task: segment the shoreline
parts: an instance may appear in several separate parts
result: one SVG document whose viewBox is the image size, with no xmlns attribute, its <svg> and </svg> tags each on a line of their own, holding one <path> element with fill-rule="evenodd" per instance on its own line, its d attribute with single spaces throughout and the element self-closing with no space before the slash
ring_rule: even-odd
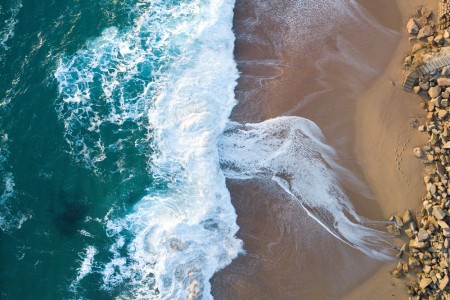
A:
<svg viewBox="0 0 450 300">
<path fill-rule="evenodd" d="M 406 140 L 408 145 L 420 142 L 418 131 L 409 127 L 409 115 L 419 113 L 412 104 L 415 94 L 408 98 L 401 89 L 401 55 L 406 49 L 404 22 L 416 6 L 431 1 L 414 1 L 398 0 L 393 3 L 387 0 L 376 4 L 367 0 L 359 1 L 363 8 L 385 27 L 367 26 L 356 36 L 343 24 L 343 29 L 326 36 L 324 43 L 336 57 L 329 57 L 328 53 L 305 58 L 300 44 L 283 42 L 281 51 L 270 43 L 270 33 L 265 28 L 256 26 L 250 36 L 261 38 L 255 45 L 247 41 L 242 20 L 252 19 L 252 1 L 238 1 L 235 9 L 236 57 L 241 75 L 236 92 L 239 102 L 232 113 L 232 120 L 242 123 L 259 122 L 269 118 L 285 115 L 298 115 L 314 121 L 322 130 L 329 144 L 338 151 L 340 163 L 367 183 L 374 195 L 361 194 L 352 181 L 342 183 L 353 204 L 361 216 L 374 220 L 384 220 L 393 212 L 402 213 L 406 207 L 414 208 L 420 196 L 414 201 L 410 196 L 422 189 L 420 176 L 416 176 L 420 163 L 405 150 L 399 154 Z M 388 273 L 395 267 L 395 263 L 384 263 L 373 260 L 356 250 L 336 242 L 314 224 L 306 223 L 309 231 L 315 233 L 315 239 L 297 240 L 306 233 L 295 226 L 296 220 L 308 218 L 286 199 L 277 194 L 277 187 L 268 182 L 247 181 L 239 182 L 228 180 L 227 185 L 238 215 L 239 238 L 243 239 L 246 254 L 235 259 L 231 264 L 212 278 L 213 294 L 217 299 L 236 298 L 242 299 L 267 298 L 297 299 L 303 297 L 310 299 L 327 299 L 332 295 L 347 299 L 381 299 L 378 297 L 406 296 L 406 289 L 398 279 L 392 279 Z M 387 130 L 383 119 L 375 119 L 374 110 L 378 111 L 379 117 L 390 111 L 390 118 L 396 126 L 393 130 Z M 377 158 L 370 157 L 372 147 L 380 140 L 386 141 Z M 259 22 L 267 27 L 279 24 L 265 14 L 258 16 Z M 384 178 L 384 169 L 376 165 L 380 160 L 393 167 Z M 364 34 L 372 30 L 379 34 L 374 41 L 366 41 Z M 319 246 L 327 257 L 323 262 L 314 249 Z M 347 53 L 355 54 L 355 63 L 349 65 Z M 400 158 L 404 177 L 394 166 Z M 346 40 L 335 39 L 332 34 L 343 35 Z M 399 183 L 402 188 L 395 194 L 391 193 Z M 377 128 L 368 135 L 366 126 Z M 297 268 L 312 270 L 306 275 Z M 356 53 L 349 47 L 354 45 L 358 48 Z M 400 100 L 393 110 L 391 103 Z M 412 133 L 403 136 L 405 129 Z"/>
<path fill-rule="evenodd" d="M 413 154 L 412 149 L 426 142 L 425 137 L 418 132 L 416 128 L 410 126 L 414 119 L 423 119 L 423 113 L 417 104 L 420 100 L 417 95 L 404 92 L 401 85 L 403 78 L 401 67 L 403 56 L 409 52 L 410 46 L 408 35 L 403 25 L 398 46 L 386 71 L 374 84 L 361 99 L 361 104 L 358 108 L 358 117 L 355 127 L 359 128 L 355 145 L 355 152 L 359 160 L 364 162 L 377 161 L 388 162 L 382 165 L 373 164 L 369 167 L 364 168 L 365 176 L 378 200 L 382 211 L 382 217 L 387 220 L 392 213 L 403 214 L 406 208 L 416 209 L 423 195 L 422 164 Z M 350 292 L 344 299 L 379 299 L 393 296 L 407 298 L 407 289 L 402 279 L 393 278 L 389 273 L 396 267 L 397 262 L 382 265 L 370 279 L 364 281 L 354 290 Z M 436 11 L 438 1 L 414 1 L 396 0 L 397 4 L 400 10 L 402 18 L 402 24 L 406 23 L 418 6 L 426 6 Z M 390 182 L 391 189 L 386 189 L 386 182 Z M 392 86 L 391 81 L 396 82 L 396 86 Z"/>
</svg>

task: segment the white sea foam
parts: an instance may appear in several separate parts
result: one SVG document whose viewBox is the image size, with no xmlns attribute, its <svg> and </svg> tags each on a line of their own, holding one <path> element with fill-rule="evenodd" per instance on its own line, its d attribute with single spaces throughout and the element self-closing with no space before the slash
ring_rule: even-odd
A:
<svg viewBox="0 0 450 300">
<path fill-rule="evenodd" d="M 82 279 L 90 273 L 92 272 L 92 268 L 94 263 L 94 256 L 98 253 L 97 249 L 93 246 L 87 246 L 84 253 L 79 253 L 80 259 L 80 266 L 77 270 L 77 274 L 76 278 L 71 284 L 71 289 L 76 289 L 76 288 Z"/>
<path fill-rule="evenodd" d="M 232 24 L 234 2 L 230 0 L 190 1 L 173 4 L 162 1 L 139 1 L 136 7 L 137 16 L 130 27 L 123 30 L 107 28 L 100 37 L 88 42 L 85 48 L 70 57 L 63 57 L 55 74 L 58 81 L 61 100 L 57 104 L 58 114 L 65 127 L 65 135 L 74 158 L 89 167 L 95 168 L 110 156 L 110 149 L 121 149 L 117 145 L 123 137 L 113 136 L 113 143 L 104 139 L 105 126 L 114 125 L 117 131 L 124 130 L 126 124 L 135 126 L 135 131 L 124 137 L 131 140 L 140 134 L 148 140 L 147 147 L 154 149 L 148 166 L 159 187 L 149 187 L 149 194 L 136 205 L 132 213 L 121 219 L 106 217 L 108 235 L 118 241 L 109 249 L 113 257 L 102 269 L 104 289 L 114 289 L 120 285 L 121 298 L 139 299 L 160 298 L 164 299 L 211 298 L 209 280 L 215 272 L 227 265 L 241 250 L 241 242 L 234 237 L 237 231 L 236 217 L 219 163 L 217 139 L 225 127 L 232 108 L 235 104 L 234 91 L 238 74 L 233 58 L 234 38 Z M 130 233 L 134 238 L 125 242 Z"/>
<path fill-rule="evenodd" d="M 246 124 L 230 123 L 220 140 L 220 150 L 221 164 L 226 177 L 237 179 L 259 178 L 263 177 L 272 179 L 289 195 L 300 205 L 305 209 L 309 216 L 313 218 L 334 236 L 343 242 L 377 259 L 391 259 L 392 247 L 389 242 L 385 233 L 369 228 L 374 224 L 358 216 L 347 197 L 340 187 L 336 174 L 330 166 L 335 166 L 342 170 L 333 160 L 335 152 L 332 148 L 324 143 L 324 138 L 320 130 L 312 121 L 299 117 L 280 117 L 255 124 Z"/>
<path fill-rule="evenodd" d="M 5 22 L 1 25 L 0 30 L 0 44 L 3 51 L 9 50 L 7 43 L 14 35 L 14 30 L 17 23 L 18 23 L 17 16 L 19 12 L 22 7 L 22 3 L 20 1 L 16 1 L 8 8 L 2 7 L 4 12 L 8 17 Z M 0 62 L 2 59 L 2 54 L 0 51 Z"/>
<path fill-rule="evenodd" d="M 13 200 L 16 198 L 15 181 L 11 166 L 10 165 L 8 160 L 10 155 L 9 148 L 9 139 L 8 134 L 0 130 L 0 230 L 7 232 L 17 229 L 20 229 L 23 223 L 27 220 L 32 218 L 32 214 L 28 212 L 15 211 L 10 207 L 14 206 Z"/>
</svg>

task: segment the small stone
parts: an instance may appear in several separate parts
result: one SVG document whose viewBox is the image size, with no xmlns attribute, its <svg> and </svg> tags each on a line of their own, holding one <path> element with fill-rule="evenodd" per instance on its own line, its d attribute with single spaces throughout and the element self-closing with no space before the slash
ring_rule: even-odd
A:
<svg viewBox="0 0 450 300">
<path fill-rule="evenodd" d="M 422 290 L 429 286 L 431 284 L 432 280 L 431 278 L 424 278 L 420 281 L 419 286 Z"/>
<path fill-rule="evenodd" d="M 413 43 L 412 50 L 411 49 L 412 53 L 414 53 L 422 49 L 425 46 L 422 43 L 418 42 L 417 41 L 414 45 Z"/>
<path fill-rule="evenodd" d="M 448 229 L 450 228 L 448 224 L 444 221 L 443 220 L 439 220 L 438 222 L 437 220 L 438 225 L 443 229 Z"/>
<path fill-rule="evenodd" d="M 450 68 L 447 66 L 443 67 L 443 68 L 441 72 L 441 75 L 444 76 L 448 77 L 450 74 Z"/>
<path fill-rule="evenodd" d="M 430 89 L 430 84 L 427 80 L 427 82 L 419 82 L 419 86 L 420 86 L 422 90 L 428 91 L 429 87 Z"/>
<path fill-rule="evenodd" d="M 430 87 L 428 91 L 429 96 L 433 99 L 433 98 L 437 98 L 440 94 L 441 92 L 441 88 L 438 86 L 433 86 L 435 87 Z"/>
<path fill-rule="evenodd" d="M 413 149 L 414 156 L 418 158 L 422 158 L 423 156 L 423 152 L 420 147 L 417 147 Z"/>
<path fill-rule="evenodd" d="M 443 220 L 447 214 L 446 213 L 440 206 L 434 206 L 433 209 L 432 213 L 434 217 L 438 220 Z"/>
<path fill-rule="evenodd" d="M 436 192 L 436 186 L 432 183 L 428 183 L 426 186 L 427 191 L 431 194 L 434 195 Z"/>
<path fill-rule="evenodd" d="M 445 276 L 440 280 L 439 281 L 439 288 L 440 290 L 444 290 L 448 284 L 449 282 L 449 278 L 447 275 Z"/>
<path fill-rule="evenodd" d="M 397 269 L 396 269 L 392 271 L 392 275 L 397 278 L 400 278 L 403 274 L 401 270 Z"/>
<path fill-rule="evenodd" d="M 387 232 L 391 234 L 399 236 L 401 233 L 399 229 L 395 226 L 391 224 L 386 227 Z"/>
<path fill-rule="evenodd" d="M 450 86 L 450 78 L 441 78 L 443 77 L 437 79 L 437 81 L 438 85 L 442 87 L 446 86 Z"/>
<path fill-rule="evenodd" d="M 414 86 L 413 88 L 413 92 L 416 94 L 418 94 L 421 90 L 420 86 Z"/>
<path fill-rule="evenodd" d="M 417 24 L 416 23 L 412 17 L 407 23 L 406 28 L 408 33 L 411 34 L 417 34 L 419 32 L 419 28 Z"/>
<path fill-rule="evenodd" d="M 406 209 L 402 217 L 402 220 L 404 224 L 407 224 L 413 220 L 412 215 L 409 209 Z"/>
<path fill-rule="evenodd" d="M 414 19 L 414 20 L 419 28 L 422 28 L 428 24 L 428 19 L 426 17 L 420 16 L 422 17 L 418 17 Z"/>
<path fill-rule="evenodd" d="M 442 109 L 438 111 L 438 116 L 440 119 L 444 119 L 448 114 L 449 113 L 445 110 Z"/>
<path fill-rule="evenodd" d="M 405 272 L 405 274 L 409 272 L 409 268 L 408 264 L 404 263 L 406 264 L 402 264 L 402 269 L 404 274 Z"/>
<path fill-rule="evenodd" d="M 437 44 L 440 45 L 442 45 L 445 41 L 444 37 L 441 35 L 437 35 L 434 39 L 433 41 Z"/>
<path fill-rule="evenodd" d="M 424 242 L 420 242 L 415 239 L 411 239 L 409 243 L 409 247 L 411 248 L 422 249 L 426 247 L 428 243 Z"/>
<path fill-rule="evenodd" d="M 445 39 L 446 39 L 450 38 L 450 34 L 446 29 L 444 32 L 444 35 L 443 35 Z"/>
<path fill-rule="evenodd" d="M 426 230 L 422 229 L 420 229 L 418 233 L 417 238 L 419 242 L 423 242 L 429 239 L 429 234 Z"/>
<path fill-rule="evenodd" d="M 429 25 L 426 25 L 421 28 L 418 33 L 417 36 L 418 39 L 423 39 L 432 36 L 434 32 L 433 28 Z"/>
<path fill-rule="evenodd" d="M 409 229 L 407 229 L 404 231 L 406 235 L 410 238 L 412 238 L 414 235 L 413 230 L 412 230 L 408 228 Z"/>
<path fill-rule="evenodd" d="M 421 15 L 424 17 L 429 18 L 431 14 L 432 11 L 430 11 L 432 10 L 426 7 L 422 7 L 421 11 Z"/>
<path fill-rule="evenodd" d="M 443 235 L 446 237 L 450 237 L 450 228 L 443 228 Z"/>
<path fill-rule="evenodd" d="M 447 142 L 444 144 L 442 148 L 446 149 L 450 149 L 450 141 L 448 142 Z"/>
<path fill-rule="evenodd" d="M 401 218 L 397 215 L 393 215 L 395 223 L 396 226 L 401 228 L 401 226 L 402 228 L 404 224 L 402 218 Z"/>
</svg>

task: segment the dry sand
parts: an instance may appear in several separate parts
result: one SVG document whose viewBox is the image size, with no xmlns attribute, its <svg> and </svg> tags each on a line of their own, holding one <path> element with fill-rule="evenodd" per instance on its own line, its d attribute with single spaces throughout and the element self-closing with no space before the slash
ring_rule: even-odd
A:
<svg viewBox="0 0 450 300">
<path fill-rule="evenodd" d="M 422 178 L 423 164 L 412 155 L 412 148 L 426 143 L 426 136 L 418 132 L 416 128 L 412 127 L 416 119 L 423 121 L 425 117 L 423 112 L 418 105 L 419 99 L 417 95 L 405 93 L 401 90 L 402 74 L 399 69 L 403 59 L 410 50 L 406 32 L 403 31 L 399 45 L 386 71 L 362 98 L 357 112 L 356 135 L 355 151 L 359 161 L 364 162 L 363 171 L 380 205 L 384 218 L 395 212 L 401 213 L 405 208 L 416 209 L 420 203 L 420 199 L 426 194 Z M 364 282 L 344 299 L 389 299 L 394 295 L 399 298 L 406 299 L 407 293 L 402 280 L 391 278 L 387 273 L 394 268 L 396 264 L 386 264 L 381 267 L 374 276 Z M 415 8 L 421 5 L 425 5 L 437 12 L 437 1 L 397 0 L 397 4 L 401 12 L 402 24 L 406 24 L 407 20 L 412 16 Z M 391 80 L 399 84 L 393 87 L 390 82 Z M 369 5 L 374 5 L 373 1 L 367 1 Z"/>
<path fill-rule="evenodd" d="M 364 8 L 360 14 L 370 13 L 374 18 L 375 25 L 362 25 L 351 19 L 310 38 L 308 43 L 292 34 L 296 26 L 287 26 L 275 16 L 284 12 L 274 8 L 260 9 L 257 0 L 238 0 L 235 13 L 236 53 L 239 68 L 242 73 L 236 92 L 239 102 L 231 117 L 238 122 L 257 122 L 283 115 L 298 115 L 314 121 L 323 131 L 328 143 L 337 150 L 340 163 L 362 179 L 372 189 L 373 195 L 355 191 L 351 182 L 342 181 L 353 204 L 361 215 L 373 220 L 384 220 L 393 212 L 401 212 L 407 207 L 416 208 L 424 191 L 421 181 L 421 163 L 412 156 L 413 147 L 424 143 L 424 138 L 410 125 L 414 119 L 423 115 L 417 105 L 417 96 L 407 94 L 401 90 L 401 68 L 402 58 L 409 48 L 403 25 L 418 4 L 424 4 L 435 9 L 435 0 L 422 1 L 410 0 L 359 0 Z M 390 277 L 388 273 L 396 264 L 376 261 L 338 241 L 309 217 L 271 182 L 253 181 L 227 181 L 228 186 L 238 215 L 239 237 L 244 241 L 246 253 L 212 278 L 213 295 L 218 299 L 366 299 L 406 298 L 406 289 L 401 281 Z M 283 1 L 288 10 L 291 2 Z M 378 28 L 377 21 L 386 27 Z M 320 51 L 325 47 L 329 52 Z"/>
</svg>

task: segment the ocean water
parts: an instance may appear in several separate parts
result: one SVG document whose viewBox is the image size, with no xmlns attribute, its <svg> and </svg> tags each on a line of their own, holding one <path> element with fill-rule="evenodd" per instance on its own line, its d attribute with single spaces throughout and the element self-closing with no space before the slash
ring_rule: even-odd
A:
<svg viewBox="0 0 450 300">
<path fill-rule="evenodd" d="M 271 120 L 258 124 L 229 123 L 228 118 L 236 102 L 234 91 L 239 74 L 233 56 L 235 38 L 232 28 L 234 0 L 101 0 L 97 1 L 67 0 L 52 1 L 2 0 L 0 6 L 0 200 L 0 299 L 212 299 L 209 279 L 238 255 L 244 255 L 242 242 L 237 237 L 236 215 L 225 182 L 225 177 L 240 179 L 270 176 L 305 208 L 310 215 L 340 240 L 376 258 L 388 258 L 384 236 L 357 216 L 330 168 L 332 150 L 325 143 L 319 129 L 311 121 L 296 117 Z M 292 153 L 300 156 L 292 165 Z M 307 190 L 316 182 L 315 191 Z M 313 174 L 312 182 L 304 174 Z"/>
</svg>

